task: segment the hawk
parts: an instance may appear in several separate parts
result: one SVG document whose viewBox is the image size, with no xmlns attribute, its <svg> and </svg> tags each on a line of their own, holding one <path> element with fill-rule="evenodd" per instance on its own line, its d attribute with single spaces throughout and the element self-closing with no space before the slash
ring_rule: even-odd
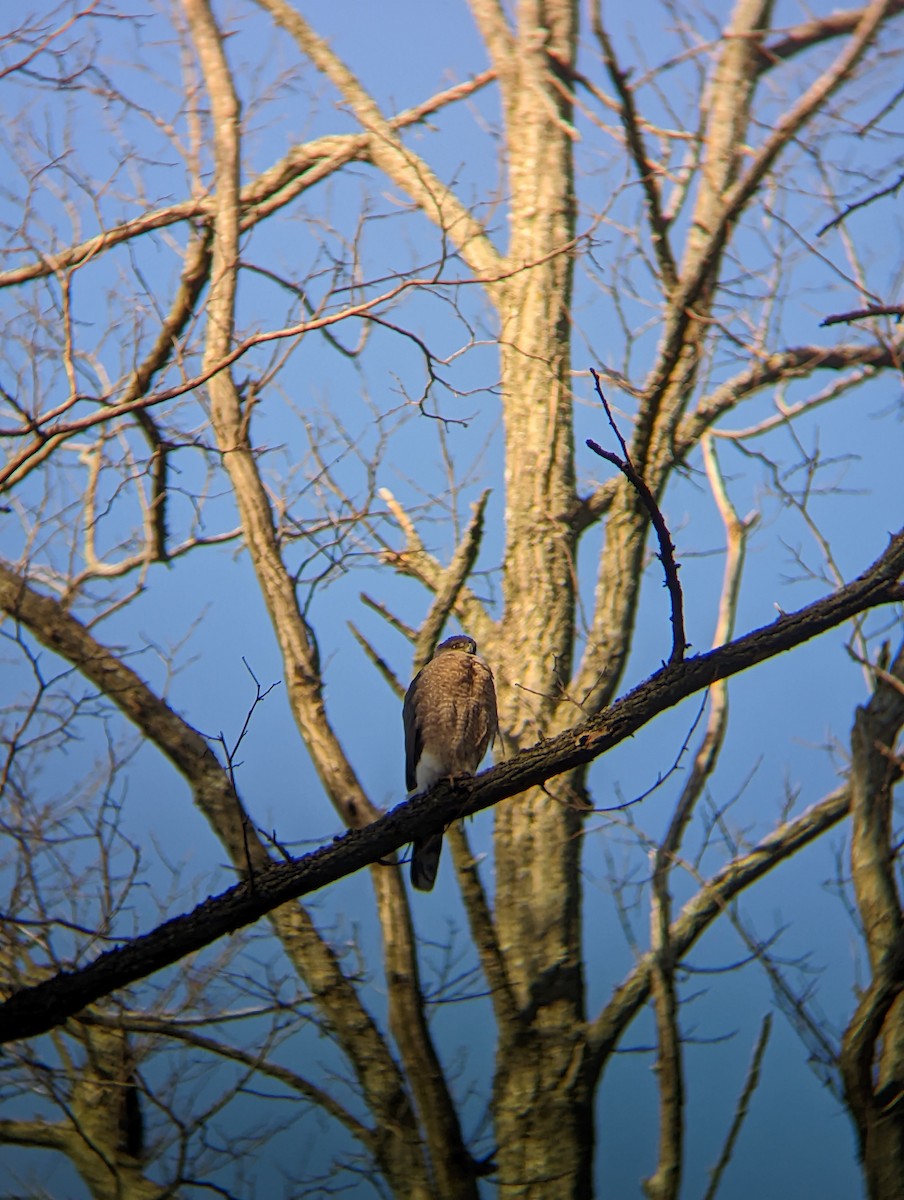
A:
<svg viewBox="0 0 904 1200">
<path fill-rule="evenodd" d="M 497 731 L 496 697 L 492 672 L 478 656 L 476 642 L 467 635 L 454 635 L 439 645 L 432 658 L 416 675 L 406 693 L 403 710 L 406 757 L 406 781 L 409 797 L 428 791 L 438 780 L 476 771 Z M 442 833 L 414 840 L 410 871 L 413 887 L 428 892 L 434 886 L 442 845 Z"/>
</svg>

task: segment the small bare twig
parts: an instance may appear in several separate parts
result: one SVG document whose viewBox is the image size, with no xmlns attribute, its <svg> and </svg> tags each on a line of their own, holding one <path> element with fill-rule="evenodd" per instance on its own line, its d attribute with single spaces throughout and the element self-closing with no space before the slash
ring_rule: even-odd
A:
<svg viewBox="0 0 904 1200">
<path fill-rule="evenodd" d="M 385 604 L 372 598 L 366 593 L 361 592 L 359 597 L 362 603 L 374 611 L 389 623 L 391 627 L 399 632 L 410 641 L 413 642 L 416 635 L 415 629 L 394 615 Z"/>
<path fill-rule="evenodd" d="M 353 622 L 349 621 L 347 625 L 351 633 L 362 649 L 370 662 L 384 679 L 397 699 L 402 700 L 405 693 L 405 688 L 390 667 L 358 629 Z"/>
<path fill-rule="evenodd" d="M 249 729 L 252 717 L 257 707 L 279 683 L 277 682 L 263 688 L 243 655 L 242 662 L 255 684 L 256 694 L 247 712 L 241 729 L 231 749 L 227 744 L 225 734 L 221 731 L 215 740 L 222 746 L 233 795 L 237 797 L 239 793 L 235 776 L 236 760 L 237 752 Z M 248 843 L 248 816 L 243 808 L 241 813 L 245 852 L 246 867 L 249 880 L 253 887 L 255 875 Z"/>
<path fill-rule="evenodd" d="M 712 1169 L 710 1181 L 704 1196 L 704 1200 L 714 1200 L 724 1172 L 732 1157 L 735 1145 L 743 1123 L 747 1115 L 751 1099 L 759 1083 L 762 1062 L 771 1032 L 772 1019 L 769 1013 L 763 1019 L 751 1062 L 743 1088 L 738 1100 L 733 1120 L 717 1163 Z"/>
<path fill-rule="evenodd" d="M 615 465 L 626 477 L 641 497 L 648 512 L 659 541 L 660 551 L 657 556 L 662 563 L 665 575 L 665 584 L 670 593 L 673 642 L 669 663 L 683 661 L 687 647 L 683 614 L 683 597 L 678 575 L 679 566 L 676 562 L 674 547 L 664 518 L 651 491 L 632 463 L 626 443 L 616 425 L 602 388 L 599 374 L 591 367 L 597 394 L 601 400 L 610 425 L 622 449 L 623 458 L 603 449 L 593 439 L 587 439 L 586 444 L 593 452 Z"/>
<path fill-rule="evenodd" d="M 640 793 L 627 800 L 615 805 L 600 807 L 594 806 L 591 811 L 595 813 L 606 813 L 624 811 L 641 803 L 665 784 L 674 774 L 680 770 L 683 759 L 689 748 L 691 740 L 701 720 L 708 701 L 708 694 L 704 694 L 697 712 L 677 754 L 668 769 L 658 773 L 656 781 Z M 693 770 L 696 774 L 696 765 Z"/>
<path fill-rule="evenodd" d="M 603 60 L 619 98 L 619 112 L 628 148 L 644 193 L 653 248 L 665 288 L 671 290 L 677 281 L 677 269 L 668 236 L 669 221 L 663 212 L 656 163 L 647 152 L 642 129 L 643 121 L 637 111 L 633 89 L 629 82 L 629 74 L 622 69 L 617 59 L 612 41 L 603 24 L 600 2 L 596 0 L 592 7 L 592 27 L 602 52 Z"/>
<path fill-rule="evenodd" d="M 444 625 L 473 567 L 481 544 L 485 509 L 490 493 L 488 488 L 472 506 L 473 516 L 448 567 L 444 572 L 429 611 L 417 635 L 413 666 L 415 673 L 425 664 L 432 654 Z"/>
<path fill-rule="evenodd" d="M 846 207 L 843 211 L 823 226 L 817 232 L 818 238 L 834 227 L 840 224 L 850 215 L 861 208 L 865 207 L 888 195 L 895 195 L 904 183 L 904 173 L 902 173 L 895 182 Z"/>
<path fill-rule="evenodd" d="M 898 304 L 896 305 L 870 305 L 864 308 L 828 316 L 820 323 L 820 327 L 826 327 L 841 323 L 850 323 L 857 320 L 880 316 L 894 316 L 900 321 L 904 315 L 904 305 Z"/>
</svg>

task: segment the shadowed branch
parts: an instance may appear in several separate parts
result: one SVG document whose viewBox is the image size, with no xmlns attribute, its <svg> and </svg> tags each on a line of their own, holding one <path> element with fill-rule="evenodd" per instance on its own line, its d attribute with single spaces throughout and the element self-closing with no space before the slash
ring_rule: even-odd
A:
<svg viewBox="0 0 904 1200">
<path fill-rule="evenodd" d="M 622 448 L 623 458 L 603 449 L 593 439 L 587 439 L 586 444 L 594 453 L 615 465 L 626 477 L 638 493 L 647 509 L 658 538 L 660 549 L 658 556 L 663 566 L 666 586 L 670 593 L 673 642 L 669 663 L 681 662 L 687 649 L 683 612 L 683 599 L 673 545 L 666 523 L 653 494 L 633 464 L 626 444 L 614 421 L 609 406 L 602 389 L 599 374 L 591 367 L 591 373 L 595 382 L 595 389 L 604 407 L 608 420 Z"/>
<path fill-rule="evenodd" d="M 483 810 L 568 770 L 586 764 L 629 737 L 655 717 L 701 689 L 799 645 L 873 607 L 904 600 L 904 587 L 898 582 L 904 570 L 904 532 L 896 533 L 885 552 L 858 579 L 820 600 L 706 654 L 667 665 L 599 715 L 522 752 L 472 780 L 454 784 L 442 783 L 428 793 L 400 805 L 365 828 L 353 829 L 330 844 L 295 861 L 270 867 L 258 876 L 253 887 L 243 882 L 150 932 L 104 954 L 82 970 L 62 973 L 10 997 L 0 1008 L 0 1042 L 45 1032 L 103 995 L 141 979 L 257 919 L 286 902 L 315 891 L 395 852 L 412 838 L 441 831 L 454 820 Z M 0 568 L 0 603 L 26 624 L 30 605 L 42 599 L 6 568 Z"/>
</svg>

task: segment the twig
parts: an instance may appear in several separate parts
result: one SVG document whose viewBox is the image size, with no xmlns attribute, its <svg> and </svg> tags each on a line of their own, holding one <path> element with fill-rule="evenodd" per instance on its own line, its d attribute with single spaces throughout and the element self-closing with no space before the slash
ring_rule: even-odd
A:
<svg viewBox="0 0 904 1200">
<path fill-rule="evenodd" d="M 751 1063 L 735 1112 L 733 1120 L 718 1160 L 711 1172 L 710 1182 L 702 1200 L 714 1200 L 725 1170 L 731 1160 L 740 1130 L 749 1110 L 750 1101 L 759 1083 L 762 1062 L 771 1032 L 772 1017 L 767 1013 L 763 1019 Z"/>
<path fill-rule="evenodd" d="M 590 810 L 595 814 L 624 811 L 641 803 L 661 787 L 677 772 L 682 769 L 681 765 L 684 757 L 688 750 L 692 738 L 701 720 L 710 694 L 705 692 L 693 721 L 673 762 L 665 772 L 659 772 L 656 781 L 642 792 L 619 804 L 599 807 L 595 806 Z M 714 684 L 713 688 L 719 685 Z"/>
<path fill-rule="evenodd" d="M 817 238 L 821 236 L 837 225 L 841 224 L 849 215 L 883 197 L 896 194 L 904 183 L 904 173 L 902 173 L 894 183 L 869 195 L 863 199 L 853 203 L 817 231 Z"/>
<path fill-rule="evenodd" d="M 671 291 L 677 279 L 677 269 L 668 239 L 669 222 L 663 213 L 657 175 L 657 164 L 648 156 L 642 133 L 642 121 L 637 111 L 628 73 L 622 70 L 617 60 L 612 42 L 603 24 L 600 4 L 598 0 L 592 5 L 592 28 L 601 49 L 604 62 L 619 98 L 619 112 L 627 144 L 645 197 L 652 243 L 665 288 Z"/>
<path fill-rule="evenodd" d="M 474 856 L 461 822 L 455 822 L 445 831 L 456 868 L 469 927 L 500 1027 L 507 1021 L 517 1020 L 518 1007 L 508 974 L 506 960 L 501 949 L 492 910 L 477 868 L 478 863 Z"/>
<path fill-rule="evenodd" d="M 444 625 L 473 567 L 481 544 L 485 509 L 490 493 L 488 488 L 472 506 L 472 519 L 448 567 L 444 572 L 429 611 L 417 635 L 413 665 L 413 669 L 416 673 L 428 660 L 432 654 Z"/>
<path fill-rule="evenodd" d="M 416 635 L 415 629 L 394 615 L 385 604 L 372 598 L 366 593 L 361 592 L 359 596 L 361 602 L 386 620 L 392 628 L 403 634 L 409 641 L 413 642 Z"/>
<path fill-rule="evenodd" d="M 252 716 L 258 706 L 279 683 L 273 683 L 263 690 L 260 683 L 243 655 L 242 662 L 255 684 L 256 694 L 247 712 L 240 732 L 232 748 L 228 747 L 224 733 L 221 730 L 216 739 L 222 746 L 226 762 L 226 766 L 233 793 L 237 798 L 239 793 L 235 776 L 236 760 L 236 754 L 249 729 Z M 255 874 L 248 842 L 248 832 L 249 818 L 247 813 L 240 805 L 247 874 L 253 888 Z"/>
<path fill-rule="evenodd" d="M 820 327 L 826 327 L 841 323 L 849 323 L 856 320 L 879 316 L 896 316 L 899 322 L 904 316 L 904 305 L 870 305 L 862 309 L 857 309 L 842 313 L 828 316 L 820 323 Z"/>
<path fill-rule="evenodd" d="M 683 661 L 687 647 L 683 614 L 683 599 L 673 545 L 666 523 L 651 491 L 633 465 L 625 442 L 615 423 L 603 391 L 598 373 L 591 367 L 596 391 L 602 403 L 610 425 L 614 432 L 622 450 L 623 458 L 603 449 L 593 439 L 587 439 L 586 444 L 593 452 L 615 465 L 626 477 L 641 497 L 648 512 L 659 541 L 660 551 L 657 556 L 663 565 L 666 586 L 670 592 L 673 641 L 670 664 Z"/>
<path fill-rule="evenodd" d="M 371 663 L 382 676 L 389 686 L 396 698 L 400 700 L 404 697 L 405 689 L 395 674 L 386 662 L 377 652 L 353 623 L 349 621 L 347 626 Z"/>
</svg>

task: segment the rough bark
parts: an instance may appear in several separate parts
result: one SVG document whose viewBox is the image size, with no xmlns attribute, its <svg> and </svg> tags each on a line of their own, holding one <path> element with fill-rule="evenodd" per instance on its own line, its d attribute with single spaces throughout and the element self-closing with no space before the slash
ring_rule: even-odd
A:
<svg viewBox="0 0 904 1200">
<path fill-rule="evenodd" d="M 505 549 L 503 575 L 505 653 L 498 654 L 502 724 L 508 745 L 518 748 L 563 728 L 562 699 L 571 671 L 574 630 L 575 542 L 566 516 L 575 501 L 569 333 L 575 227 L 571 97 L 563 87 L 574 66 L 578 11 L 572 0 L 520 4 L 510 41 L 494 60 L 503 91 L 511 223 L 507 259 L 514 273 L 497 291 L 506 457 Z M 584 1196 L 590 1194 L 594 1139 L 590 1095 L 581 1072 L 584 1007 L 580 922 L 579 815 L 576 805 L 562 804 L 544 791 L 532 790 L 496 810 L 496 932 L 517 1008 L 516 1018 L 499 1030 L 493 1100 L 499 1185 L 529 1196 Z"/>
<path fill-rule="evenodd" d="M 894 843 L 892 814 L 893 788 L 902 775 L 901 758 L 895 747 L 904 723 L 904 644 L 889 669 L 878 677 L 871 702 L 858 709 L 851 737 L 851 872 L 872 976 L 842 1039 L 841 1067 L 847 1101 L 858 1132 L 869 1200 L 892 1200 L 904 1191 L 904 916 L 895 871 L 898 851 Z"/>
</svg>

